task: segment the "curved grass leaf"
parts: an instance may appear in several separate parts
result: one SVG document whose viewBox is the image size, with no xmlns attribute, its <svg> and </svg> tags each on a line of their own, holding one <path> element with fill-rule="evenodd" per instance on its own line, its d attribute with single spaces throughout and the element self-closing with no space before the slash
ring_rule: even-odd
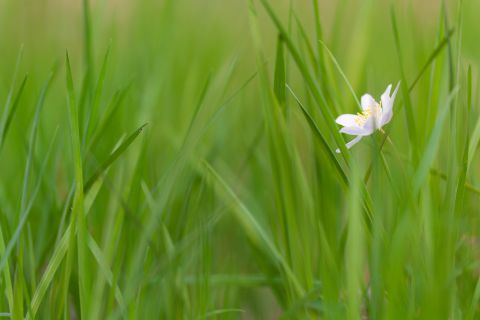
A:
<svg viewBox="0 0 480 320">
<path fill-rule="evenodd" d="M 349 89 L 356 103 L 359 108 L 359 110 L 362 110 L 361 104 L 359 99 L 348 79 L 344 72 L 343 71 L 334 55 L 322 40 L 319 40 L 319 41 L 323 47 L 325 49 L 332 60 L 335 66 L 345 82 Z"/>
<path fill-rule="evenodd" d="M 118 148 L 116 148 L 114 152 L 103 162 L 86 182 L 83 188 L 84 192 L 88 191 L 95 182 L 100 176 L 115 160 L 119 158 L 122 153 L 131 145 L 143 130 L 143 129 L 149 124 L 145 123 L 131 134 L 128 138 L 123 141 Z"/>
<path fill-rule="evenodd" d="M 27 81 L 28 76 L 26 75 L 23 80 L 16 94 L 15 99 L 11 107 L 11 110 L 9 107 L 5 110 L 9 112 L 3 116 L 5 116 L 5 121 L 6 122 L 2 123 L 0 135 L 0 151 L 2 148 L 5 140 L 14 116 L 16 112 L 19 105 L 20 99 L 21 97 Z"/>
<path fill-rule="evenodd" d="M 303 105 L 290 87 L 286 85 L 287 88 L 295 99 L 311 129 L 317 138 L 317 139 L 330 160 L 330 161 L 342 178 L 343 182 L 348 185 L 348 180 L 347 175 L 335 156 L 332 150 L 329 146 L 325 138 L 306 108 Z"/>
</svg>

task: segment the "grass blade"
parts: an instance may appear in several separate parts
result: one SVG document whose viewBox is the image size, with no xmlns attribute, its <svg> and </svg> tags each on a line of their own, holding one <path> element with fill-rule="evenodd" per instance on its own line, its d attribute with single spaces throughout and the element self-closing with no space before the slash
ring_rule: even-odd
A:
<svg viewBox="0 0 480 320">
<path fill-rule="evenodd" d="M 280 106 L 285 107 L 286 101 L 286 89 L 285 91 L 286 78 L 285 61 L 283 43 L 281 36 L 278 36 L 277 45 L 277 49 L 275 69 L 274 80 L 274 89 L 275 95 Z"/>
<path fill-rule="evenodd" d="M 20 99 L 22 95 L 28 77 L 26 76 L 25 76 L 18 90 L 11 108 L 5 110 L 9 112 L 5 115 L 5 121 L 6 122 L 2 123 L 0 135 L 0 151 L 2 148 L 5 140 L 10 127 L 11 123 L 19 105 Z"/>
<path fill-rule="evenodd" d="M 336 143 L 341 151 L 341 154 L 347 163 L 349 162 L 349 154 L 345 146 L 345 141 L 338 131 L 334 117 L 331 112 L 331 110 L 326 101 L 325 97 L 321 91 L 317 86 L 313 78 L 300 54 L 296 48 L 293 42 L 270 5 L 267 0 L 260 0 L 260 1 L 278 30 L 284 40 L 287 47 L 308 86 L 314 97 L 317 103 L 320 107 L 320 111 L 328 127 L 330 132 L 334 138 Z"/>
<path fill-rule="evenodd" d="M 84 192 L 88 191 L 95 182 L 108 167 L 124 153 L 129 146 L 133 143 L 143 130 L 148 124 L 146 123 L 133 132 L 128 138 L 123 141 L 119 147 L 115 149 L 115 150 L 97 169 L 87 181 L 84 186 Z"/>
<path fill-rule="evenodd" d="M 23 56 L 23 46 L 21 46 L 17 59 L 15 66 L 13 78 L 12 82 L 9 89 L 2 116 L 0 120 L 0 148 L 2 147 L 5 139 L 5 134 L 7 131 L 5 128 L 9 117 L 12 112 L 11 107 L 17 75 L 21 60 Z"/>
<path fill-rule="evenodd" d="M 303 105 L 290 87 L 286 85 L 288 89 L 296 101 L 298 106 L 299 106 L 305 119 L 309 125 L 314 134 L 317 139 L 330 160 L 331 164 L 335 167 L 337 171 L 341 176 L 344 183 L 348 184 L 347 176 L 342 167 L 335 156 L 332 150 L 329 146 L 321 131 L 318 127 L 306 108 Z"/>
<path fill-rule="evenodd" d="M 359 99 L 348 79 L 339 64 L 337 60 L 333 54 L 322 40 L 319 40 L 319 41 L 323 47 L 327 52 L 329 56 L 332 60 L 336 68 L 342 77 L 349 89 L 360 111 L 362 110 L 361 104 Z"/>
<path fill-rule="evenodd" d="M 88 301 L 87 294 L 88 286 L 86 276 L 87 276 L 86 263 L 86 224 L 84 214 L 83 162 L 81 152 L 81 146 L 79 122 L 79 114 L 76 102 L 69 57 L 67 52 L 66 57 L 66 81 L 68 96 L 69 119 L 71 134 L 72 151 L 74 164 L 75 178 L 75 189 L 71 216 L 71 220 L 73 221 L 71 234 L 68 248 L 63 291 L 64 297 L 68 297 L 68 291 L 70 276 L 73 260 L 73 250 L 77 245 L 78 263 L 78 273 L 79 271 L 78 283 L 80 299 L 81 315 L 85 317 L 88 313 Z M 76 243 L 75 242 L 75 231 L 78 228 Z M 65 307 L 68 307 L 68 301 L 65 301 Z"/>
<path fill-rule="evenodd" d="M 111 47 L 111 43 L 110 43 L 105 54 L 103 62 L 97 82 L 94 95 L 93 102 L 89 115 L 87 120 L 86 129 L 84 133 L 84 144 L 87 138 L 92 136 L 93 133 L 97 126 L 100 101 L 102 96 L 108 64 L 110 55 Z"/>
<path fill-rule="evenodd" d="M 458 92 L 458 89 L 454 89 L 449 95 L 447 99 L 446 106 L 439 114 L 436 121 L 435 125 L 430 135 L 429 141 L 417 168 L 413 178 L 413 186 L 412 193 L 415 198 L 423 184 L 428 175 L 436 153 L 439 143 L 440 143 L 443 126 L 447 115 L 450 110 L 450 104 L 453 100 Z"/>
<path fill-rule="evenodd" d="M 115 297 L 119 305 L 122 309 L 126 307 L 124 303 L 124 299 L 120 289 L 114 281 L 114 277 L 112 272 L 102 251 L 90 233 L 87 233 L 88 246 L 90 251 L 95 258 L 102 273 L 110 286 L 114 288 L 115 292 Z"/>
<path fill-rule="evenodd" d="M 408 88 L 410 93 L 413 90 L 416 85 L 428 68 L 442 51 L 449 41 L 450 37 L 453 35 L 454 31 L 453 27 L 452 30 L 451 28 L 447 33 L 447 34 L 438 45 L 430 55 L 426 62 L 416 77 L 412 82 Z"/>
<path fill-rule="evenodd" d="M 418 159 L 418 153 L 415 147 L 417 144 L 417 138 L 415 122 L 413 114 L 413 109 L 405 75 L 402 56 L 401 51 L 400 41 L 395 12 L 392 4 L 391 11 L 391 19 L 394 37 L 396 48 L 399 64 L 401 76 L 401 90 L 403 95 L 405 106 L 405 110 L 408 132 L 410 140 L 410 145 L 413 149 L 415 159 Z"/>
</svg>

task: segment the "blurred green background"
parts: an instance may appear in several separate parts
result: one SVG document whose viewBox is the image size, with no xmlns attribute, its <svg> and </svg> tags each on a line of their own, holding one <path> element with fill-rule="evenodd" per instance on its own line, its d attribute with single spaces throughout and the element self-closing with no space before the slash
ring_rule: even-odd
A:
<svg viewBox="0 0 480 320">
<path fill-rule="evenodd" d="M 480 51 L 478 36 L 479 1 L 287 0 L 96 0 L 0 0 L 0 316 L 15 319 L 475 319 L 480 317 L 479 221 L 480 201 L 478 74 Z M 367 91 L 378 100 L 388 84 L 401 81 L 391 124 L 349 150 L 336 155 L 335 150 L 353 137 L 338 134 L 337 115 L 358 112 L 357 99 Z"/>
</svg>

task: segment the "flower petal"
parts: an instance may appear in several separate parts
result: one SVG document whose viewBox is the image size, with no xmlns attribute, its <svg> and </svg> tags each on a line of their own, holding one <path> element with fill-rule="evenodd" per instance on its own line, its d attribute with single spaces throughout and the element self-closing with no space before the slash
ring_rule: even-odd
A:
<svg viewBox="0 0 480 320">
<path fill-rule="evenodd" d="M 393 115 L 393 106 L 395 98 L 399 88 L 400 82 L 399 82 L 391 96 L 389 96 L 390 91 L 391 89 L 391 85 L 388 86 L 387 89 L 384 94 L 383 93 L 381 99 L 382 103 L 382 117 L 381 124 L 382 126 L 390 122 Z"/>
<path fill-rule="evenodd" d="M 370 107 L 374 107 L 376 105 L 376 101 L 375 100 L 372 96 L 368 94 L 364 94 L 361 98 L 361 106 L 363 110 L 364 110 Z"/>
<path fill-rule="evenodd" d="M 339 132 L 351 135 L 368 135 L 367 131 L 364 128 L 356 126 L 351 126 L 347 127 L 343 127 Z"/>
<path fill-rule="evenodd" d="M 357 137 L 347 143 L 346 144 L 346 148 L 349 149 L 354 145 L 360 141 L 363 137 L 361 136 L 357 136 Z M 337 148 L 336 151 L 336 153 L 340 153 L 340 149 Z"/>
<path fill-rule="evenodd" d="M 386 99 L 390 99 L 390 93 L 392 86 L 393 85 L 389 84 L 386 89 L 384 93 L 381 95 L 381 99 L 382 103 L 383 104 Z"/>
<path fill-rule="evenodd" d="M 342 114 L 335 120 L 337 124 L 348 127 L 355 126 L 356 126 L 356 124 L 355 120 L 357 117 L 357 115 L 349 114 Z"/>
<path fill-rule="evenodd" d="M 376 122 L 376 117 L 372 116 L 370 117 L 369 117 L 363 126 L 363 134 L 360 135 L 366 136 L 371 134 L 377 129 L 379 129 Z"/>
</svg>

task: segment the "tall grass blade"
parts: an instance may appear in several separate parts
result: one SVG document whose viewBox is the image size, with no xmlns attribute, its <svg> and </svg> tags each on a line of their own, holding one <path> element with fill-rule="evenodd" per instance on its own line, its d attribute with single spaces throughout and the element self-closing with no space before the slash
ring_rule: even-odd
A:
<svg viewBox="0 0 480 320">
<path fill-rule="evenodd" d="M 14 101 L 10 108 L 8 107 L 7 106 L 5 110 L 9 112 L 3 116 L 6 118 L 4 124 L 2 121 L 0 136 L 0 151 L 2 148 L 5 140 L 14 116 L 20 103 L 20 99 L 24 90 L 27 80 L 28 76 L 25 76 L 19 88 L 16 93 Z"/>
<path fill-rule="evenodd" d="M 113 162 L 119 158 L 137 138 L 143 130 L 148 124 L 146 123 L 133 132 L 130 136 L 125 139 L 110 155 L 94 172 L 87 181 L 84 186 L 84 192 L 87 192 L 101 175 L 111 166 Z"/>
<path fill-rule="evenodd" d="M 416 197 L 420 190 L 428 175 L 439 145 L 440 144 L 443 126 L 448 113 L 450 112 L 450 104 L 453 100 L 458 92 L 458 89 L 454 89 L 449 95 L 446 101 L 446 106 L 439 114 L 436 120 L 435 125 L 431 133 L 425 150 L 413 177 L 413 185 L 412 194 Z"/>
<path fill-rule="evenodd" d="M 406 123 L 407 121 L 408 134 L 410 141 L 410 146 L 412 147 L 415 159 L 418 159 L 418 153 L 416 149 L 417 141 L 417 135 L 416 130 L 415 119 L 413 113 L 413 108 L 407 85 L 407 81 L 405 75 L 403 60 L 401 50 L 400 39 L 398 30 L 396 17 L 394 8 L 392 5 L 391 10 L 391 20 L 394 37 L 399 65 L 401 76 L 401 89 L 405 105 Z"/>
<path fill-rule="evenodd" d="M 86 224 L 84 214 L 83 164 L 81 152 L 81 141 L 80 134 L 79 115 L 75 95 L 69 57 L 67 52 L 66 57 L 66 83 L 68 95 L 68 103 L 72 150 L 75 176 L 75 189 L 71 217 L 73 222 L 71 236 L 69 242 L 69 249 L 67 255 L 64 283 L 64 293 L 68 298 L 68 283 L 70 276 L 73 260 L 73 249 L 77 246 L 78 262 L 78 282 L 81 311 L 81 315 L 86 316 L 88 313 L 88 302 L 87 293 L 89 289 L 87 277 L 86 258 Z M 78 229 L 76 243 L 74 231 Z M 68 309 L 68 300 L 64 304 Z"/>
<path fill-rule="evenodd" d="M 286 101 L 286 91 L 285 87 L 286 81 L 286 76 L 285 57 L 282 38 L 279 35 L 277 42 L 277 48 L 275 69 L 274 80 L 274 91 L 278 102 L 281 106 L 285 107 Z"/>
</svg>

